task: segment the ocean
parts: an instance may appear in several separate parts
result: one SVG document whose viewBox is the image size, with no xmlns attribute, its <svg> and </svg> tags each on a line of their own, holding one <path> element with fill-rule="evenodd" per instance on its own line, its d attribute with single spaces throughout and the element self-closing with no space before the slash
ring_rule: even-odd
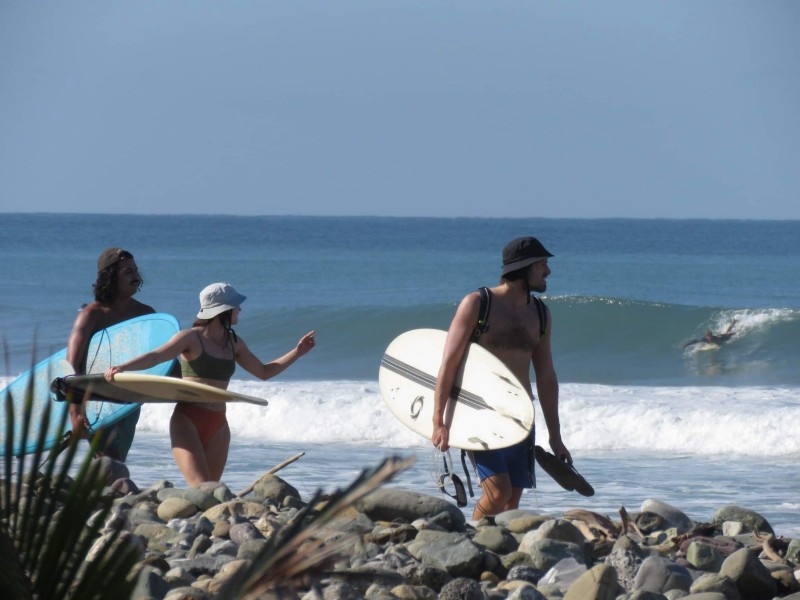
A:
<svg viewBox="0 0 800 600">
<path fill-rule="evenodd" d="M 429 442 L 405 429 L 388 411 L 379 394 L 376 372 L 384 349 L 397 334 L 419 327 L 447 328 L 460 298 L 478 287 L 498 282 L 502 246 L 513 237 L 535 234 L 554 255 L 545 299 L 553 315 L 553 356 L 561 385 L 561 430 L 578 469 L 596 488 L 590 499 L 563 490 L 539 470 L 537 490 L 523 495 L 522 506 L 557 515 L 570 508 L 586 508 L 617 518 L 621 506 L 634 513 L 648 497 L 674 504 L 696 521 L 709 521 L 717 508 L 738 504 L 764 514 L 779 534 L 800 537 L 800 221 L 675 220 L 483 219 L 85 215 L 66 214 L 4 214 L 0 251 L 0 332 L 6 347 L 0 386 L 65 344 L 77 310 L 91 300 L 97 254 L 110 245 L 132 251 L 145 281 L 138 299 L 190 326 L 198 306 L 197 292 L 211 282 L 228 281 L 247 297 L 236 331 L 263 361 L 283 355 L 307 330 L 317 330 L 317 348 L 276 379 L 261 383 L 239 368 L 231 389 L 268 399 L 269 407 L 234 405 L 228 411 L 233 440 L 224 479 L 234 491 L 244 488 L 270 467 L 301 451 L 306 455 L 280 473 L 305 495 L 342 486 L 389 454 L 414 455 L 418 462 L 392 483 L 436 495 L 433 474 L 440 464 Z M 161 478 L 184 484 L 171 459 L 168 436 L 169 406 L 146 405 L 128 462 L 132 477 L 142 488 Z M 735 337 L 717 349 L 683 348 L 685 341 L 725 329 L 735 317 Z M 537 412 L 538 431 L 547 431 Z"/>
</svg>

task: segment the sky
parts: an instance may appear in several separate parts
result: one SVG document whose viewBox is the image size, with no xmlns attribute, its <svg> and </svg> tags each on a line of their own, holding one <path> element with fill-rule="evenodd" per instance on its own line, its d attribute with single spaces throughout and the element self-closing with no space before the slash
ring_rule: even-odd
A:
<svg viewBox="0 0 800 600">
<path fill-rule="evenodd" d="M 208 0 L 31 2 L 8 0 L 0 3 L 0 212 L 285 215 L 368 215 L 444 217 L 669 218 L 800 219 L 800 1 L 696 0 L 515 1 L 431 0 L 217 1 Z"/>
</svg>

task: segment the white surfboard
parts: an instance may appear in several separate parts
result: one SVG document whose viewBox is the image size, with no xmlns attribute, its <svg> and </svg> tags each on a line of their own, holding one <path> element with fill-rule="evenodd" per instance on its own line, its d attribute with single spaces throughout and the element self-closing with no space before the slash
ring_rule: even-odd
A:
<svg viewBox="0 0 800 600">
<path fill-rule="evenodd" d="M 450 427 L 449 443 L 451 447 L 469 450 L 483 450 L 507 447 L 528 438 L 534 425 L 534 407 L 528 391 L 499 359 L 477 344 L 470 343 L 463 363 L 456 378 L 454 388 L 445 411 L 445 421 Z M 418 329 L 404 333 L 391 342 L 382 359 L 379 371 L 379 383 L 382 397 L 395 417 L 418 434 L 430 439 L 433 431 L 434 390 L 447 334 L 444 330 Z"/>
<path fill-rule="evenodd" d="M 85 394 L 90 398 L 125 404 L 186 402 L 199 403 L 244 402 L 264 406 L 269 405 L 267 400 L 218 388 L 197 382 L 170 377 L 133 372 L 116 373 L 113 383 L 106 381 L 102 375 L 70 375 L 60 378 L 61 391 L 70 391 L 74 394 Z"/>
</svg>

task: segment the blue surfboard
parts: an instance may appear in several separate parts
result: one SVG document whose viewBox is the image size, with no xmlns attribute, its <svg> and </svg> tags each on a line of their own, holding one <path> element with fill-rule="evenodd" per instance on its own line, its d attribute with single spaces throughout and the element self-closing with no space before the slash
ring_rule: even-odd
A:
<svg viewBox="0 0 800 600">
<path fill-rule="evenodd" d="M 19 376 L 0 392 L 0 399 L 4 402 L 7 396 L 11 397 L 15 413 L 13 455 L 17 456 L 34 452 L 40 432 L 40 419 L 47 405 L 51 406 L 50 425 L 46 434 L 45 450 L 54 446 L 70 428 L 69 420 L 63 430 L 58 426 L 67 404 L 56 400 L 49 384 L 56 378 L 71 374 L 73 369 L 66 360 L 66 348 L 37 364 L 31 369 Z M 132 319 L 97 332 L 92 338 L 88 348 L 86 368 L 88 373 L 102 373 L 110 366 L 120 364 L 162 345 L 180 330 L 176 318 L 166 313 L 154 313 Z M 86 417 L 92 431 L 115 423 L 137 408 L 139 404 L 121 404 L 91 400 L 86 403 Z M 20 421 L 27 393 L 33 383 L 33 413 L 31 425 L 26 444 L 22 447 Z M 7 417 L 5 410 L 0 410 L 0 456 L 5 454 Z M 167 375 L 172 368 L 172 360 L 140 372 L 155 375 Z"/>
</svg>

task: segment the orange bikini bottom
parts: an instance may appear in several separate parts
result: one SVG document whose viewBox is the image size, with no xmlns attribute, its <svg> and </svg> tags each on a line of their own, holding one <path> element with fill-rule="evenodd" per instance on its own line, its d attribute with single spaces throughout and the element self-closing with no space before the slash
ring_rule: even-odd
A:
<svg viewBox="0 0 800 600">
<path fill-rule="evenodd" d="M 225 411 L 210 410 L 194 404 L 186 402 L 179 402 L 174 411 L 179 411 L 189 418 L 195 427 L 199 435 L 202 445 L 206 446 L 213 436 L 227 423 Z"/>
</svg>

